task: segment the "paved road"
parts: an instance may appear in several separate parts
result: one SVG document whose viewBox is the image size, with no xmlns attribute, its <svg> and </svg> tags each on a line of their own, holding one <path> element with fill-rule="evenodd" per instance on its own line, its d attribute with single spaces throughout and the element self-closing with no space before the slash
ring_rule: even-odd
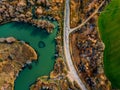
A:
<svg viewBox="0 0 120 90">
<path fill-rule="evenodd" d="M 91 16 L 90 16 L 81 24 L 79 26 L 72 29 L 70 29 L 70 8 L 69 3 L 70 5 L 70 0 L 66 0 L 65 5 L 65 11 L 64 15 L 65 13 L 64 18 L 64 33 L 63 37 L 64 41 L 64 48 L 65 58 L 68 65 L 69 71 L 70 76 L 72 76 L 72 80 L 73 79 L 78 83 L 82 90 L 87 90 L 87 89 L 79 77 L 77 71 L 76 73 L 76 69 L 75 69 L 71 58 L 69 46 L 69 34 L 74 31 L 77 30 L 79 29 L 77 28 L 80 28 L 92 18 L 98 11 L 103 4 L 104 4 L 105 0 L 100 4 L 100 5 Z"/>
<path fill-rule="evenodd" d="M 71 1 L 67 0 L 66 0 L 65 7 L 65 11 L 64 15 L 65 13 L 64 18 L 64 50 L 66 61 L 68 65 L 69 71 L 69 75 L 70 73 L 73 79 L 74 77 L 74 80 L 78 83 L 82 90 L 87 90 L 85 86 L 79 77 L 77 73 L 75 68 L 74 67 L 70 54 L 69 43 L 69 38 L 70 24 L 69 26 L 70 22 L 70 9 L 69 2 Z"/>
<path fill-rule="evenodd" d="M 94 12 L 93 14 L 86 19 L 83 23 L 76 27 L 70 30 L 69 33 L 73 33 L 71 32 L 76 31 L 84 25 L 97 13 L 98 13 L 98 10 L 102 7 L 105 2 L 105 0 L 104 0 Z"/>
</svg>

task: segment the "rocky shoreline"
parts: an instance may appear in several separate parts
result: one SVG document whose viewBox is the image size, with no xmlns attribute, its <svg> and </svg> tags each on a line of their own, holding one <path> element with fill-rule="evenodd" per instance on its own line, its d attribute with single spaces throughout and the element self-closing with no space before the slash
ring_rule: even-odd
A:
<svg viewBox="0 0 120 90">
<path fill-rule="evenodd" d="M 33 61 L 33 60 L 37 60 L 37 55 L 33 48 L 29 46 L 29 45 L 24 42 L 20 41 L 18 41 L 13 37 L 9 37 L 7 38 L 0 38 L 0 78 L 1 76 L 0 81 L 0 90 L 14 90 L 14 82 L 19 73 L 25 65 L 26 64 L 27 64 Z"/>
</svg>

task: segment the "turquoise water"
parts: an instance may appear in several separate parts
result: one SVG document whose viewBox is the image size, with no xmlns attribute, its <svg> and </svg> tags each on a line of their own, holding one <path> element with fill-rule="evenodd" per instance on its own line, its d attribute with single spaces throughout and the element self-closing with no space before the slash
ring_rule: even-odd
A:
<svg viewBox="0 0 120 90">
<path fill-rule="evenodd" d="M 24 69 L 24 70 L 20 72 L 18 77 L 17 78 L 15 82 L 15 90 L 29 90 L 29 86 L 33 83 L 34 83 L 36 79 L 40 76 L 46 75 L 50 75 L 49 74 L 53 68 L 55 60 L 54 56 L 55 52 L 55 39 L 54 39 L 56 36 L 58 28 L 57 22 L 56 21 L 52 22 L 54 23 L 56 27 L 55 28 L 54 32 L 51 34 L 49 34 L 43 30 L 41 30 L 29 24 L 23 23 L 13 22 L 2 25 L 0 25 L 0 37 L 7 37 L 12 36 L 19 40 L 24 40 L 26 42 L 36 50 L 38 54 L 38 59 L 37 63 L 36 61 L 32 63 L 32 67 L 31 69 L 27 67 L 25 68 Z M 44 42 L 45 46 L 46 47 L 40 48 L 39 47 L 39 43 L 40 41 Z"/>
</svg>

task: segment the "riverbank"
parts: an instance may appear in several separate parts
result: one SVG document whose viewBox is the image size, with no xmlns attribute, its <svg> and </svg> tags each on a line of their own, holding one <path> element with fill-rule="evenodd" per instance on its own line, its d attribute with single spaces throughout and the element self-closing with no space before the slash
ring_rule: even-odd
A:
<svg viewBox="0 0 120 90">
<path fill-rule="evenodd" d="M 32 13 L 32 9 L 34 5 L 35 7 L 37 4 L 36 2 L 30 3 L 32 2 L 27 1 L 29 2 L 22 0 L 18 0 L 14 1 L 8 1 L 10 2 L 6 1 L 1 1 L 0 4 L 0 24 L 4 24 L 5 23 L 14 21 L 18 22 L 22 22 L 29 23 L 36 26 L 37 27 L 47 31 L 49 33 L 51 33 L 54 28 L 54 25 L 48 21 L 44 20 L 34 19 L 33 17 L 34 13 Z M 42 2 L 46 4 L 48 3 Z M 37 7 L 36 11 L 38 9 Z M 41 9 L 43 8 L 42 6 Z M 10 9 L 7 9 L 8 8 Z"/>
<path fill-rule="evenodd" d="M 6 89 L 7 90 L 14 90 L 14 82 L 17 76 L 18 76 L 19 70 L 20 72 L 25 65 L 26 64 L 29 62 L 30 64 L 33 60 L 37 60 L 37 55 L 33 48 L 28 45 L 27 44 L 20 41 L 17 41 L 15 38 L 11 37 L 7 37 L 9 38 L 0 38 L 0 89 L 2 90 Z"/>
</svg>

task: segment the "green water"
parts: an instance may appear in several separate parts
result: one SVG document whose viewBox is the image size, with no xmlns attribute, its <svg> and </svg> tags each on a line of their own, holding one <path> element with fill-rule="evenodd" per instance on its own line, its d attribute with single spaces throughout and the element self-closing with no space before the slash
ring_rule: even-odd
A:
<svg viewBox="0 0 120 90">
<path fill-rule="evenodd" d="M 55 39 L 54 39 L 56 36 L 58 28 L 57 22 L 56 21 L 52 22 L 54 23 L 56 27 L 55 28 L 54 32 L 51 34 L 49 34 L 43 30 L 41 30 L 29 24 L 23 23 L 13 22 L 2 25 L 0 25 L 0 37 L 7 37 L 12 36 L 19 40 L 24 40 L 24 41 L 29 43 L 31 47 L 32 46 L 37 52 L 39 56 L 37 62 L 33 62 L 32 64 L 32 68 L 30 70 L 27 66 L 23 71 L 20 72 L 18 77 L 17 78 L 15 82 L 15 90 L 29 90 L 29 86 L 33 83 L 34 83 L 36 79 L 40 76 L 46 75 L 50 75 L 49 74 L 53 68 L 55 60 L 54 56 L 55 52 Z M 45 47 L 43 48 L 39 48 L 39 41 L 43 41 L 45 43 Z"/>
</svg>

